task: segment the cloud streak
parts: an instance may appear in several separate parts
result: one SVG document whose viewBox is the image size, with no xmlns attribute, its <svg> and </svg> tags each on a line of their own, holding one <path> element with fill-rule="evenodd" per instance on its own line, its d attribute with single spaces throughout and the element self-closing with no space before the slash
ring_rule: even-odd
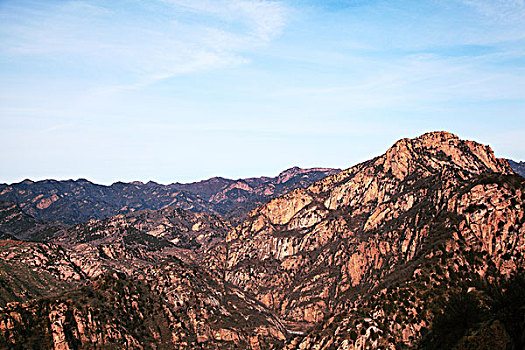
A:
<svg viewBox="0 0 525 350">
<path fill-rule="evenodd" d="M 225 0 L 215 1 L 202 0 L 182 1 L 176 0 L 136 2 L 133 8 L 95 4 L 82 1 L 73 1 L 26 6 L 22 3 L 9 3 L 2 8 L 1 14 L 5 21 L 1 27 L 3 53 L 12 56 L 33 57 L 66 62 L 78 62 L 103 74 L 126 77 L 116 84 L 106 90 L 133 89 L 182 74 L 243 64 L 249 61 L 244 54 L 258 47 L 266 45 L 280 34 L 286 24 L 286 8 L 278 2 Z"/>
</svg>

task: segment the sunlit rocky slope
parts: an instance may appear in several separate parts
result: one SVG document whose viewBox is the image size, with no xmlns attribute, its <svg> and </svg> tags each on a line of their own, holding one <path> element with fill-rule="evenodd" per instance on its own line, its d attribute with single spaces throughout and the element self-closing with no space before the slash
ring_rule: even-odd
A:
<svg viewBox="0 0 525 350">
<path fill-rule="evenodd" d="M 227 236 L 226 241 L 211 252 L 210 266 L 224 273 L 225 279 L 249 292 L 298 330 L 306 332 L 316 324 L 321 324 L 305 339 L 299 341 L 301 348 L 353 347 L 365 343 L 372 347 L 397 345 L 414 346 L 420 341 L 436 315 L 435 309 L 447 294 L 473 286 L 475 279 L 489 276 L 494 279 L 510 275 L 523 266 L 524 234 L 524 196 L 523 179 L 515 175 L 507 162 L 496 158 L 490 148 L 470 141 L 463 141 L 448 132 L 426 134 L 412 140 L 403 138 L 381 156 L 324 179 L 305 189 L 296 190 L 254 210 L 245 221 Z"/>
</svg>

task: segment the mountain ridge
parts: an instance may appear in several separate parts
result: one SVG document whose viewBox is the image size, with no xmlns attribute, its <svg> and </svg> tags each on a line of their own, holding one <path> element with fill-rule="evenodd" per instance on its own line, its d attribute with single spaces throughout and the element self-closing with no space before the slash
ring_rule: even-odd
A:
<svg viewBox="0 0 525 350">
<path fill-rule="evenodd" d="M 45 180 L 37 181 L 25 180 L 18 183 L 0 185 L 0 201 L 16 202 L 27 213 L 38 219 L 49 221 L 59 221 L 71 225 L 92 219 L 98 219 L 145 209 L 161 209 L 166 207 L 177 206 L 187 210 L 221 215 L 228 219 L 239 221 L 246 215 L 248 211 L 272 198 L 298 187 L 304 187 L 325 176 L 338 171 L 338 169 L 313 168 L 309 169 L 291 168 L 272 178 L 267 177 L 233 180 L 221 178 L 215 178 L 187 184 L 174 183 L 167 185 L 162 185 L 152 181 L 146 183 L 138 182 L 117 182 L 107 186 L 93 183 L 85 179 L 71 180 Z M 282 174 L 288 174 L 287 181 L 282 182 Z"/>
</svg>

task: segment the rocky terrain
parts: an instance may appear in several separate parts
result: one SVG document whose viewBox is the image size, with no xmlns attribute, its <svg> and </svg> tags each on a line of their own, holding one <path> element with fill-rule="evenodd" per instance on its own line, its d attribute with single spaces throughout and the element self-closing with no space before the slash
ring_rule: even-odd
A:
<svg viewBox="0 0 525 350">
<path fill-rule="evenodd" d="M 280 321 L 261 305 L 246 296 L 242 292 L 195 267 L 189 266 L 176 259 L 170 259 L 161 264 L 137 269 L 130 275 L 116 272 L 103 274 L 88 280 L 80 287 L 56 294 L 22 303 L 13 301 L 0 309 L 0 348 L 85 349 L 221 349 L 243 348 L 262 349 L 282 346 L 286 332 Z"/>
<path fill-rule="evenodd" d="M 81 281 L 87 277 L 74 262 L 74 258 L 66 249 L 54 244 L 4 240 L 0 244 L 0 307 L 5 307 L 8 303 L 29 301 L 52 295 L 77 287 Z"/>
<path fill-rule="evenodd" d="M 55 233 L 49 239 L 55 242 L 65 244 L 76 244 L 115 238 L 122 234 L 132 232 L 140 232 L 145 235 L 166 241 L 178 247 L 188 249 L 195 252 L 212 248 L 217 242 L 222 242 L 232 227 L 228 222 L 219 216 L 205 213 L 196 213 L 172 207 L 158 210 L 151 210 L 137 211 L 126 215 L 120 214 L 110 218 L 99 220 L 92 219 L 86 222 Z"/>
<path fill-rule="evenodd" d="M 18 240 L 13 235 L 5 234 L 0 241 L 0 348 L 47 348 L 64 349 L 87 348 L 179 348 L 183 349 L 204 348 L 241 348 L 262 349 L 283 345 L 287 333 L 279 319 L 258 302 L 216 276 L 209 274 L 194 264 L 200 252 L 223 240 L 231 226 L 219 217 L 210 214 L 189 212 L 179 208 L 167 208 L 157 211 L 147 210 L 100 220 L 90 220 L 85 223 L 40 234 L 39 239 L 54 243 L 27 242 Z M 22 213 L 15 204 L 5 205 L 18 215 L 5 215 L 7 226 L 33 227 L 42 222 Z"/>
<path fill-rule="evenodd" d="M 9 202 L 0 202 L 0 231 L 22 240 L 38 240 L 46 237 L 65 227 L 65 225 L 58 223 L 49 223 L 35 218 L 23 212 L 17 204 Z"/>
<path fill-rule="evenodd" d="M 324 179 L 305 189 L 296 190 L 254 210 L 244 222 L 228 235 L 225 242 L 210 252 L 209 265 L 223 272 L 225 279 L 251 293 L 266 306 L 278 313 L 287 324 L 302 333 L 318 325 L 306 338 L 296 342 L 301 349 L 358 348 L 366 345 L 372 347 L 415 346 L 438 313 L 431 310 L 442 301 L 424 296 L 427 291 L 443 290 L 442 298 L 468 285 L 470 279 L 481 277 L 499 279 L 511 275 L 523 267 L 523 252 L 525 248 L 523 203 L 525 197 L 522 178 L 515 175 L 507 162 L 496 158 L 490 148 L 443 132 L 426 134 L 413 140 L 402 139 L 381 156 Z"/>
<path fill-rule="evenodd" d="M 175 256 L 186 261 L 197 261 L 201 259 L 202 252 L 223 241 L 227 234 L 232 228 L 229 223 L 218 216 L 204 213 L 195 213 L 178 208 L 166 208 L 154 211 L 150 210 L 140 211 L 125 215 L 121 214 L 114 217 L 98 220 L 93 219 L 81 224 L 54 233 L 48 240 L 66 247 L 77 254 L 81 258 L 89 257 L 87 262 L 96 264 L 89 269 L 97 271 L 96 274 L 100 274 L 100 265 L 112 266 L 114 270 L 130 273 L 137 267 L 162 261 L 168 256 Z"/>
<path fill-rule="evenodd" d="M 77 224 L 92 219 L 100 219 L 147 209 L 155 210 L 174 206 L 191 211 L 218 214 L 235 221 L 243 219 L 250 210 L 271 199 L 299 187 L 305 187 L 326 176 L 336 173 L 339 169 L 301 169 L 296 167 L 284 171 L 275 178 L 265 177 L 233 180 L 221 178 L 214 178 L 199 182 L 187 184 L 176 183 L 168 185 L 159 184 L 151 181 L 147 183 L 137 182 L 126 183 L 118 182 L 108 186 L 95 184 L 85 179 L 61 181 L 51 180 L 36 181 L 27 180 L 13 184 L 0 184 L 0 201 L 17 203 L 24 212 L 38 219 L 53 222 L 57 221 L 67 224 Z"/>
<path fill-rule="evenodd" d="M 259 177 L 235 180 L 231 180 L 222 178 L 214 178 L 199 182 L 188 184 L 173 184 L 172 187 L 195 194 L 212 204 L 217 212 L 226 218 L 237 222 L 245 217 L 249 211 L 267 202 L 271 199 L 285 194 L 297 188 L 304 188 L 325 177 L 337 173 L 341 169 L 314 168 L 308 169 L 302 169 L 298 167 L 293 167 L 282 172 L 276 177 Z"/>
<path fill-rule="evenodd" d="M 148 349 L 437 349 L 523 349 L 525 344 L 525 179 L 515 174 L 507 160 L 497 158 L 489 147 L 441 131 L 398 141 L 383 155 L 324 178 L 324 169 L 314 173 L 294 168 L 273 179 L 263 178 L 234 181 L 218 178 L 187 185 L 168 185 L 195 201 L 206 214 L 163 205 L 155 210 L 131 210 L 100 220 L 91 219 L 70 227 L 52 226 L 28 215 L 37 201 L 28 200 L 36 193 L 32 186 L 1 189 L 8 197 L 21 190 L 27 204 L 4 203 L 0 222 L 0 348 L 87 349 L 141 348 Z M 251 205 L 267 201 L 271 196 L 280 196 L 254 209 L 235 227 L 217 214 L 220 203 L 232 213 L 247 213 Z M 46 216 L 73 217 L 58 206 Z M 154 184 L 149 195 L 166 194 Z M 317 175 L 320 181 L 306 185 Z M 36 237 L 42 242 L 25 242 Z M 141 203 L 154 203 L 144 197 Z M 215 209 L 202 209 L 211 204 Z"/>
</svg>

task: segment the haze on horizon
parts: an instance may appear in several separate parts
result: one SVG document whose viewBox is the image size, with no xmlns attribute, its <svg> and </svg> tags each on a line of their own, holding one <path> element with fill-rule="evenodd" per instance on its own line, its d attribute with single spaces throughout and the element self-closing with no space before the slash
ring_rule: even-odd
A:
<svg viewBox="0 0 525 350">
<path fill-rule="evenodd" d="M 444 130 L 492 146 L 497 156 L 525 161 L 525 4 L 523 0 L 380 1 L 240 0 L 185 0 L 47 1 L 5 0 L 0 2 L 0 182 L 9 183 L 24 180 L 84 178 L 105 185 L 116 181 L 151 180 L 161 183 L 188 182 L 218 176 L 233 178 L 272 175 L 292 166 L 346 168 L 380 154 L 400 138 L 414 137 L 428 131 Z"/>
</svg>

